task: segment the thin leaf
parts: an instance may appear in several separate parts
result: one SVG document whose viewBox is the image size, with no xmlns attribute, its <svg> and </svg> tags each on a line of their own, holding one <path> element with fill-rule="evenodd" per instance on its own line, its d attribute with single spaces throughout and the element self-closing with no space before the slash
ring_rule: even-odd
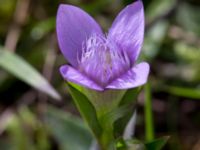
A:
<svg viewBox="0 0 200 150">
<path fill-rule="evenodd" d="M 161 150 L 167 142 L 169 138 L 168 136 L 164 137 L 163 137 L 155 140 L 147 143 L 145 144 L 147 149 L 148 150 Z"/>
<path fill-rule="evenodd" d="M 183 97 L 195 99 L 200 100 L 200 89 L 196 88 L 197 89 L 193 88 L 180 87 L 176 86 L 167 86 L 163 88 L 165 89 L 164 90 L 171 94 L 178 96 L 182 96 Z"/>
<path fill-rule="evenodd" d="M 1 67 L 12 74 L 20 79 L 26 83 L 40 91 L 45 93 L 52 97 L 53 98 L 58 100 L 60 99 L 60 95 L 57 92 L 48 82 L 38 71 L 29 64 L 22 58 L 16 54 L 10 52 L 2 47 L 0 47 L 0 67 Z"/>
</svg>

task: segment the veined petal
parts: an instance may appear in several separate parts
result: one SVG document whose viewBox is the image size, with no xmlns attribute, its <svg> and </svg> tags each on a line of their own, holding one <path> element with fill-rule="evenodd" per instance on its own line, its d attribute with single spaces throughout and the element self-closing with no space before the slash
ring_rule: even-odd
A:
<svg viewBox="0 0 200 150">
<path fill-rule="evenodd" d="M 116 18 L 111 27 L 108 34 L 108 38 L 110 38 L 114 40 L 119 46 L 121 49 L 127 51 L 127 52 L 129 55 L 132 62 L 133 63 L 137 58 L 140 52 L 142 46 L 144 34 L 144 11 L 142 2 L 139 0 L 127 6 L 127 7 L 122 10 Z"/>
<path fill-rule="evenodd" d="M 61 50 L 66 59 L 70 62 L 69 63 L 75 67 L 77 67 L 78 62 L 77 62 L 81 55 L 82 49 L 82 43 L 93 34 L 103 34 L 101 29 L 100 27 L 91 16 L 79 8 L 74 6 L 61 4 L 59 7 L 57 14 L 56 26 L 57 32 L 58 42 Z"/>
<path fill-rule="evenodd" d="M 145 62 L 143 62 L 139 64 L 130 69 L 127 73 L 118 78 L 109 84 L 106 88 L 107 89 L 127 89 L 137 87 L 142 85 L 146 83 L 147 81 L 148 76 L 149 72 L 149 64 Z"/>
<path fill-rule="evenodd" d="M 88 88 L 100 91 L 103 91 L 103 88 L 98 85 L 93 81 L 89 79 L 89 78 L 82 74 L 80 72 L 73 68 L 67 65 L 64 65 L 60 67 L 60 72 L 64 79 L 71 82 L 81 85 Z"/>
</svg>

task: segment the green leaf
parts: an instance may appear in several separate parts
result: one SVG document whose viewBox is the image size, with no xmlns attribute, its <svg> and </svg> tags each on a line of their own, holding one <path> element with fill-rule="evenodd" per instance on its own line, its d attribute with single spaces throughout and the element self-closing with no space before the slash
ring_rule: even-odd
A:
<svg viewBox="0 0 200 150">
<path fill-rule="evenodd" d="M 59 98 L 60 100 L 60 96 L 57 92 L 48 82 L 38 71 L 29 64 L 22 58 L 16 54 L 14 53 L 12 53 L 2 47 L 0 47 L 0 67 L 1 67 L 12 74 L 20 79 L 26 83 L 40 91 L 45 93 L 52 97 L 53 98 L 58 100 Z"/>
<path fill-rule="evenodd" d="M 145 144 L 147 149 L 148 150 L 161 150 L 167 142 L 169 138 L 169 136 L 165 136 L 165 137 L 160 138 L 152 141 Z"/>
<path fill-rule="evenodd" d="M 92 136 L 89 131 L 89 130 L 86 125 L 85 125 L 81 119 L 68 113 L 57 109 L 53 107 L 49 106 L 48 109 L 48 110 L 45 116 L 46 124 L 49 130 L 53 136 L 60 146 L 61 150 L 88 150 L 92 142 Z"/>
<path fill-rule="evenodd" d="M 69 89 L 70 93 L 72 96 L 76 105 L 79 110 L 79 111 L 88 124 L 89 126 L 92 130 L 96 137 L 99 138 L 101 135 L 102 130 L 100 125 L 98 121 L 95 109 L 86 96 L 80 92 L 80 91 L 75 88 L 70 84 L 68 84 Z"/>
</svg>

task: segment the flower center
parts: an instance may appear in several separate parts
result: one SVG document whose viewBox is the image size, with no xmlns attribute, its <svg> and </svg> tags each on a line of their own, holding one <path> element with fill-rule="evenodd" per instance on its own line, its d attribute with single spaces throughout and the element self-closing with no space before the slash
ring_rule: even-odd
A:
<svg viewBox="0 0 200 150">
<path fill-rule="evenodd" d="M 107 39 L 104 37 L 96 35 L 94 35 L 87 39 L 85 43 L 83 43 L 82 50 L 82 54 L 79 60 L 78 59 L 79 65 L 79 70 L 90 78 L 98 84 L 104 87 L 109 83 L 127 71 L 131 67 L 130 62 L 130 60 L 126 52 L 120 49 L 119 48 L 114 42 L 109 39 Z"/>
</svg>

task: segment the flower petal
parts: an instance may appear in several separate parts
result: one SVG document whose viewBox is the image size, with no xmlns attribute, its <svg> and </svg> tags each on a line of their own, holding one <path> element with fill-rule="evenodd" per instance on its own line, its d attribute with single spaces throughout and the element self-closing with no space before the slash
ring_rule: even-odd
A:
<svg viewBox="0 0 200 150">
<path fill-rule="evenodd" d="M 98 85 L 93 81 L 89 79 L 89 78 L 82 74 L 80 72 L 73 68 L 67 65 L 64 65 L 60 67 L 60 72 L 64 79 L 71 82 L 81 85 L 88 88 L 100 91 L 103 91 L 103 88 Z"/>
<path fill-rule="evenodd" d="M 135 66 L 131 69 L 125 74 L 123 75 L 119 78 L 118 78 L 109 84 L 106 88 L 107 89 L 127 89 L 137 87 L 142 85 L 146 83 L 147 81 L 148 76 L 149 72 L 149 64 L 145 62 L 143 62 Z"/>
<path fill-rule="evenodd" d="M 117 16 L 110 29 L 108 34 L 108 38 L 110 38 L 114 40 L 122 50 L 126 50 L 129 55 L 132 62 L 133 63 L 137 58 L 140 52 L 142 46 L 144 34 L 144 11 L 142 2 L 139 0 L 129 5 L 120 12 L 118 16 Z"/>
<path fill-rule="evenodd" d="M 59 7 L 57 14 L 56 25 L 58 40 L 60 48 L 63 54 L 70 64 L 76 67 L 78 62 L 77 61 L 78 57 L 80 58 L 82 50 L 82 46 L 83 42 L 84 41 L 93 34 L 103 34 L 101 29 L 99 25 L 96 23 L 94 19 L 85 12 L 79 8 L 74 6 L 61 4 Z"/>
</svg>

